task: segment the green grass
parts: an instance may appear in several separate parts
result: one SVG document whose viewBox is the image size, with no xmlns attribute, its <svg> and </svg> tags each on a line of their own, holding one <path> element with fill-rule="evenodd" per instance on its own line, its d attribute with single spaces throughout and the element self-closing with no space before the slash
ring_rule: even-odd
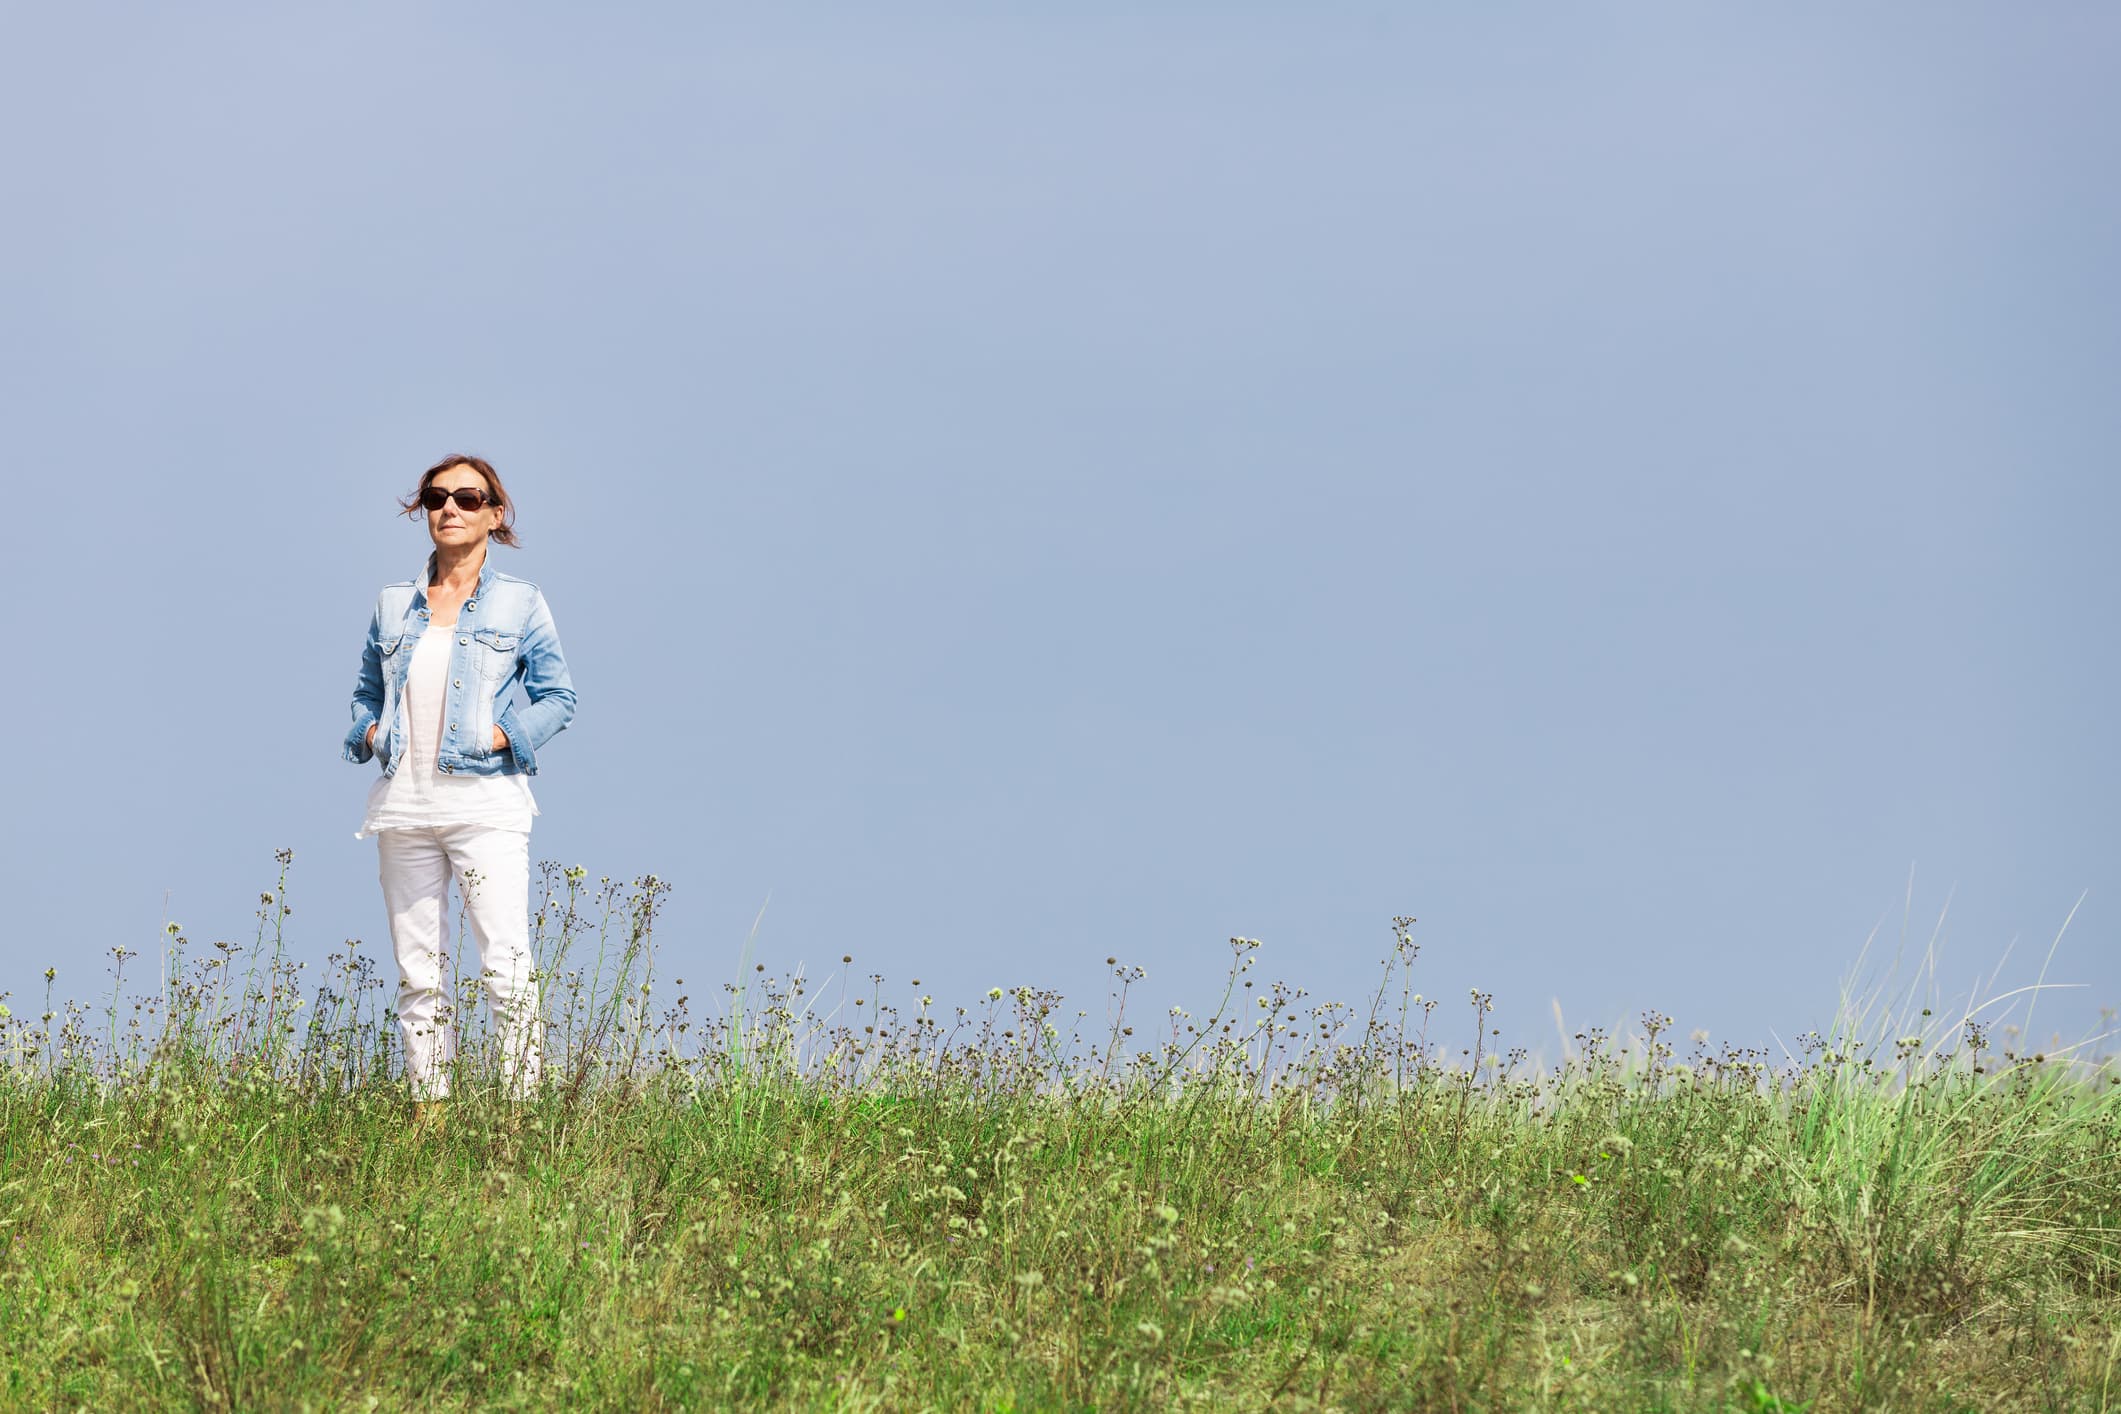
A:
<svg viewBox="0 0 2121 1414">
<path fill-rule="evenodd" d="M 349 951 L 318 985 L 284 955 L 285 853 L 252 943 L 194 950 L 175 929 L 146 989 L 127 992 L 120 949 L 109 1003 L 0 1019 L 0 1406 L 25 1409 L 918 1408 L 1005 1410 L 1175 1407 L 1492 1410 L 2097 1410 L 2121 1406 L 2121 1084 L 2102 1062 L 1993 1051 L 1981 1022 L 1857 999 L 1793 1061 L 1746 1050 L 1676 1052 L 1658 1015 L 1629 1043 L 1586 1031 L 1560 1066 L 1480 1053 L 1489 1001 L 1467 999 L 1467 1052 L 1428 1037 L 1438 1007 L 1412 993 L 1413 920 L 1398 920 L 1378 992 L 1346 1007 L 1254 980 L 1257 945 L 1237 938 L 1223 1000 L 1203 1016 L 1128 1017 L 1136 970 L 1114 962 L 1115 1019 L 1087 1037 L 1057 995 L 1024 988 L 957 1008 L 872 978 L 860 992 L 752 971 L 702 1020 L 679 983 L 666 1006 L 648 984 L 660 880 L 621 885 L 548 869 L 537 930 L 550 1020 L 547 1091 L 521 1107 L 498 1098 L 490 1055 L 469 1045 L 444 1133 L 411 1131 L 377 969 Z"/>
</svg>

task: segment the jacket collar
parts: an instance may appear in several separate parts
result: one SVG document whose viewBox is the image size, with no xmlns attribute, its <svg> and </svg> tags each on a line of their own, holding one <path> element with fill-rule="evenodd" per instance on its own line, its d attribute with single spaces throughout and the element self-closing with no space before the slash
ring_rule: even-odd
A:
<svg viewBox="0 0 2121 1414">
<path fill-rule="evenodd" d="M 436 555 L 431 551 L 412 581 L 415 587 L 413 605 L 424 615 L 427 609 L 427 589 L 435 572 Z M 480 571 L 476 587 L 471 598 L 474 603 L 488 594 L 497 570 L 493 549 L 489 542 Z"/>
</svg>

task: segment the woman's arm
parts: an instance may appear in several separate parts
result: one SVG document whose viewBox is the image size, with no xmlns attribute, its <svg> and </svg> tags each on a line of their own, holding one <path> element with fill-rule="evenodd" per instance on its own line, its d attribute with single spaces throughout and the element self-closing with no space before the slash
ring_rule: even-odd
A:
<svg viewBox="0 0 2121 1414">
<path fill-rule="evenodd" d="M 494 743 L 495 750 L 508 749 L 518 769 L 527 774 L 536 774 L 536 751 L 567 725 L 575 713 L 576 697 L 551 613 L 540 590 L 535 599 L 518 652 L 524 667 L 523 686 L 529 702 L 519 713 L 512 703 L 502 710 L 495 726 L 502 738 Z"/>
<path fill-rule="evenodd" d="M 382 702 L 382 678 L 380 664 L 380 607 L 373 617 L 365 641 L 359 670 L 350 705 L 353 724 L 343 743 L 342 754 L 346 760 L 359 764 L 373 759 L 372 740 L 379 718 Z"/>
</svg>

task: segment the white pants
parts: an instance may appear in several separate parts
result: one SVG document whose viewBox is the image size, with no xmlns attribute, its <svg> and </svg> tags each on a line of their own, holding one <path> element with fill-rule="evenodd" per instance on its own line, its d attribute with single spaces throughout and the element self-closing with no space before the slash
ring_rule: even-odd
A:
<svg viewBox="0 0 2121 1414">
<path fill-rule="evenodd" d="M 408 1081 L 417 1099 L 440 1099 L 449 1093 L 449 1068 L 456 1055 L 455 997 L 448 906 L 450 876 L 456 874 L 471 934 L 476 942 L 495 1035 L 501 1051 L 501 1076 L 510 1094 L 522 1098 L 538 1086 L 541 1064 L 540 1007 L 528 926 L 528 832 L 478 824 L 383 830 L 377 834 L 381 883 L 401 982 L 397 1004 Z"/>
</svg>

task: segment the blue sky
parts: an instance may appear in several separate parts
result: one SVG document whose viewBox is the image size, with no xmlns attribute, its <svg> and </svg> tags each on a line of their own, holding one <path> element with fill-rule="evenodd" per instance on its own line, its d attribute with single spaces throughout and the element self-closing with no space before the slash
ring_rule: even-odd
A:
<svg viewBox="0 0 2121 1414">
<path fill-rule="evenodd" d="M 0 728 L 10 752 L 0 988 L 101 997 L 109 946 L 151 947 L 165 915 L 204 940 L 246 937 L 277 846 L 294 847 L 295 942 L 311 958 L 351 936 L 388 958 L 371 843 L 352 840 L 368 777 L 335 754 L 374 592 L 418 567 L 427 542 L 391 505 L 443 451 L 489 456 L 517 496 L 524 545 L 501 563 L 545 587 L 577 678 L 580 716 L 542 755 L 533 857 L 671 880 L 664 973 L 727 980 L 755 916 L 768 965 L 880 972 L 950 1000 L 1030 981 L 1101 1012 L 1106 955 L 1148 966 L 1147 1005 L 1212 1003 L 1234 934 L 1265 940 L 1261 970 L 1339 999 L 1370 986 L 1396 913 L 1420 917 L 1418 988 L 1450 999 L 1485 986 L 1509 1035 L 1551 1044 L 1553 998 L 1576 1025 L 1658 1008 L 1720 1037 L 1760 1042 L 1822 1022 L 1868 933 L 1920 950 L 1942 918 L 1941 989 L 2030 981 L 2072 906 L 2041 1022 L 2080 1035 L 2121 998 L 2114 731 L 2121 127 L 2111 75 L 2121 20 L 2109 7 L 1616 7 L 1543 13 L 1376 6 L 827 8 L 385 4 L 355 8 L 51 6 L 13 16 L 0 64 L 9 199 L 0 344 L 10 505 L 0 540 L 20 601 Z"/>
</svg>

